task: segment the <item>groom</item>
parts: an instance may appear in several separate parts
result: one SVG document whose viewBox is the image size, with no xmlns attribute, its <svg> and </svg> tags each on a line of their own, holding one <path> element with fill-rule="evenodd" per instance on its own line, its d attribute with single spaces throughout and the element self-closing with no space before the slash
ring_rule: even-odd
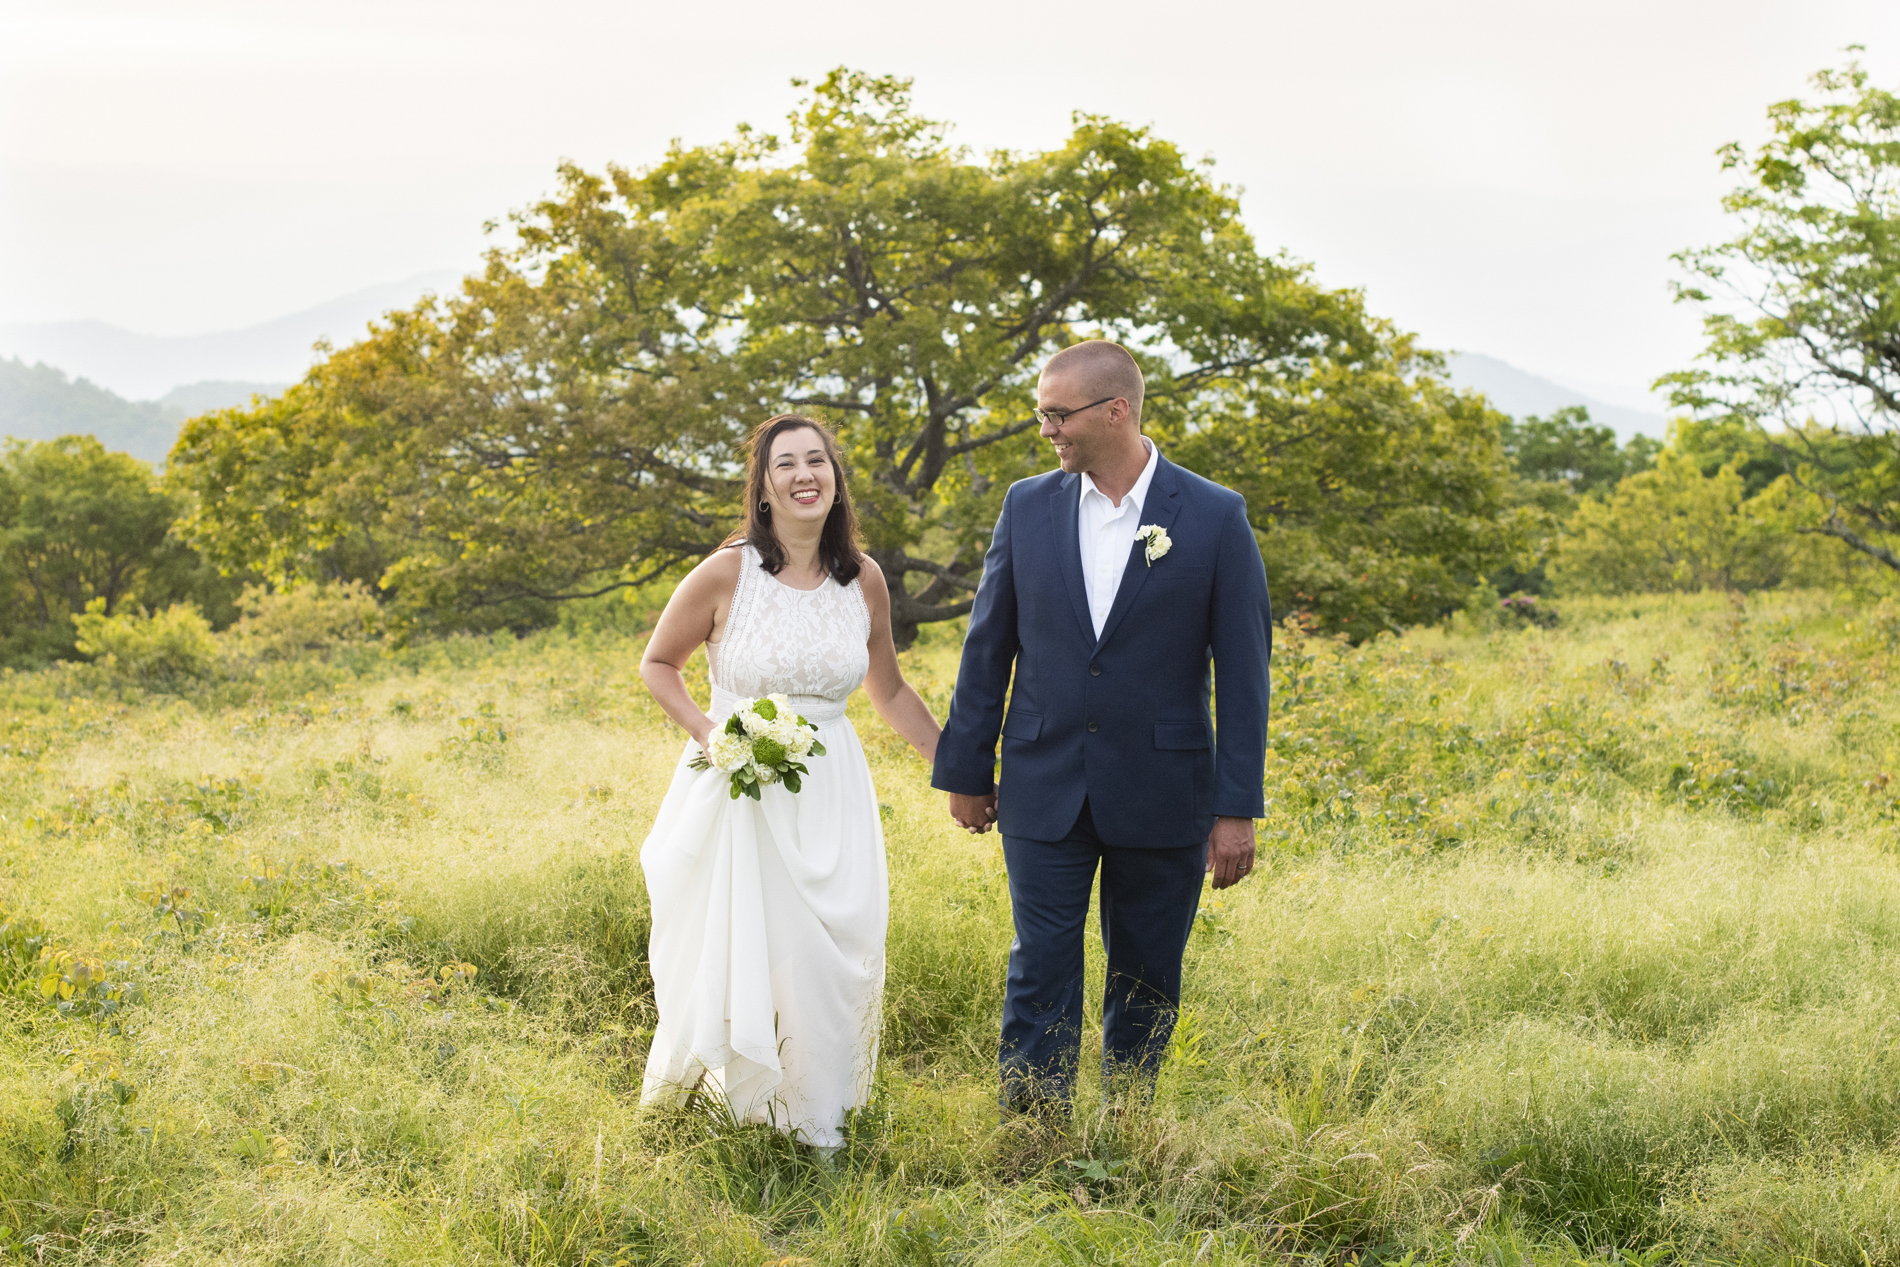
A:
<svg viewBox="0 0 1900 1267">
<path fill-rule="evenodd" d="M 952 817 L 970 832 L 1001 831 L 1014 918 L 1000 1055 L 1005 1113 L 1066 1108 L 1073 1090 L 1084 1005 L 1084 929 L 1095 872 L 1101 868 L 1101 932 L 1107 956 L 1103 1046 L 1104 1076 L 1152 1083 L 1175 1022 L 1183 957 L 1206 871 L 1220 889 L 1244 879 L 1255 863 L 1254 818 L 1263 813 L 1262 781 L 1268 710 L 1271 617 L 1263 563 L 1240 495 L 1170 464 L 1139 431 L 1144 380 L 1133 358 L 1119 344 L 1095 339 L 1059 351 L 1041 371 L 1036 415 L 1062 469 L 1016 483 L 1007 493 L 984 564 L 948 719 L 935 756 L 933 786 L 948 792 Z M 1209 711 L 1210 656 L 1219 721 L 1218 744 Z M 998 734 L 1003 749 L 1000 787 L 994 776 Z"/>
</svg>

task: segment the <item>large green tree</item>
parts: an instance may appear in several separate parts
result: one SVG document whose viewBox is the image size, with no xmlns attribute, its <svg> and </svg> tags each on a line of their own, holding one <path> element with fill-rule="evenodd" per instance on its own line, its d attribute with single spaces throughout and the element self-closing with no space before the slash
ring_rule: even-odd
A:
<svg viewBox="0 0 1900 1267">
<path fill-rule="evenodd" d="M 1872 84 L 1864 68 L 1852 64 L 1816 75 L 1817 101 L 1788 100 L 1769 107 L 1772 137 L 1751 155 L 1739 144 L 1721 151 L 1723 166 L 1750 177 L 1723 202 L 1742 227 L 1729 241 L 1677 256 L 1692 278 L 1677 289 L 1680 299 L 1705 306 L 1705 366 L 1669 376 L 1674 401 L 1710 421 L 1745 425 L 1763 435 L 1799 487 L 1811 494 L 1811 512 L 1799 530 L 1830 536 L 1893 569 L 1900 565 L 1900 324 L 1900 98 Z"/>
<path fill-rule="evenodd" d="M 147 464 L 124 453 L 109 452 L 92 436 L 69 436 L 37 443 L 11 442 L 0 455 L 0 663 L 27 664 L 71 654 L 74 638 L 72 619 L 97 599 L 109 615 L 135 603 L 158 603 L 190 598 L 221 614 L 230 607 L 230 586 L 205 573 L 194 556 L 171 532 L 179 507 L 174 497 L 162 488 Z"/>
<path fill-rule="evenodd" d="M 646 171 L 562 169 L 558 194 L 514 217 L 515 241 L 455 295 L 388 318 L 361 344 L 334 353 L 280 401 L 203 417 L 186 427 L 170 467 L 197 496 L 192 537 L 226 566 L 375 582 L 417 620 L 543 620 L 548 602 L 638 583 L 711 550 L 735 522 L 737 442 L 759 418 L 793 408 L 835 421 L 846 446 L 870 550 L 893 582 L 893 621 L 904 643 L 921 623 L 965 613 L 1003 488 L 1048 465 L 1029 413 L 1035 373 L 1049 352 L 1088 333 L 1118 338 L 1139 356 L 1149 379 L 1148 429 L 1192 467 L 1259 494 L 1257 522 L 1272 561 L 1278 533 L 1330 599 L 1315 606 L 1371 629 L 1442 607 L 1440 576 L 1468 572 L 1504 530 L 1496 495 L 1501 459 L 1480 407 L 1443 389 L 1437 363 L 1364 311 L 1357 293 L 1319 288 L 1303 268 L 1262 253 L 1242 224 L 1235 194 L 1147 131 L 1080 115 L 1068 144 L 1046 153 L 970 156 L 912 110 L 906 81 L 838 71 L 815 87 L 783 139 L 742 128 L 731 143 L 674 150 Z"/>
<path fill-rule="evenodd" d="M 1508 420 L 1501 429 L 1501 439 L 1518 477 L 1536 484 L 1561 486 L 1565 492 L 1578 495 L 1603 494 L 1627 476 L 1649 469 L 1664 446 L 1652 437 L 1636 435 L 1619 448 L 1613 428 L 1592 422 L 1587 407 L 1575 404 L 1555 410 L 1547 417 L 1528 416 L 1520 420 Z"/>
</svg>

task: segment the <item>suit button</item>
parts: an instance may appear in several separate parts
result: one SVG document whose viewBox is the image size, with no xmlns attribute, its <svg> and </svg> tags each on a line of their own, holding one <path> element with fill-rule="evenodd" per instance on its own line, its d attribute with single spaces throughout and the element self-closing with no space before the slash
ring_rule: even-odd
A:
<svg viewBox="0 0 1900 1267">
<path fill-rule="evenodd" d="M 1094 721 L 1089 721 L 1087 724 L 1087 729 L 1089 733 L 1093 733 L 1097 732 L 1099 728 L 1099 724 Z"/>
<path fill-rule="evenodd" d="M 1101 667 L 1097 664 L 1091 664 L 1089 667 L 1089 672 L 1091 676 L 1100 676 L 1102 672 Z"/>
</svg>

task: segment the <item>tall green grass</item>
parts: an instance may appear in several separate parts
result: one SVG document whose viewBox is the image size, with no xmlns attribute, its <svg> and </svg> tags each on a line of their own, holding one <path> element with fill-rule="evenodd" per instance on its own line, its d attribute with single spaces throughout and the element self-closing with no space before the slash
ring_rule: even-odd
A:
<svg viewBox="0 0 1900 1267">
<path fill-rule="evenodd" d="M 1151 1109 L 1086 1084 L 1068 1131 L 996 1122 L 991 1078 L 1009 921 L 999 848 L 956 831 L 915 757 L 854 703 L 881 795 L 894 891 L 879 1092 L 834 1163 L 717 1111 L 642 1112 L 636 1096 L 652 1010 L 638 849 L 683 740 L 639 688 L 637 636 L 584 629 L 289 662 L 252 678 L 154 695 L 90 669 L 4 677 L 0 694 L 0 1261 L 154 1263 L 1245 1263 L 1265 1261 L 1900 1263 L 1900 835 L 1900 707 L 1893 694 L 1900 619 L 1812 594 L 1735 602 L 1720 596 L 1574 602 L 1559 630 L 1428 632 L 1354 649 L 1289 628 L 1280 639 L 1264 866 L 1241 887 L 1205 897 L 1189 953 L 1187 1002 Z M 939 627 L 907 656 L 906 670 L 941 714 L 954 675 L 957 631 Z"/>
</svg>

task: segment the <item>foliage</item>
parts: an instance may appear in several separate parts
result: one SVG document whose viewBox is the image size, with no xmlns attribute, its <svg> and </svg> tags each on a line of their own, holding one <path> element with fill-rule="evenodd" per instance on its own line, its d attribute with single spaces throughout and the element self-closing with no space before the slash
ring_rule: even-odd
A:
<svg viewBox="0 0 1900 1267">
<path fill-rule="evenodd" d="M 1206 394 L 1168 452 L 1185 466 L 1243 493 L 1260 541 L 1277 610 L 1309 612 L 1327 629 L 1360 638 L 1438 619 L 1459 607 L 1474 576 L 1524 546 L 1535 520 L 1509 502 L 1507 470 L 1497 434 L 1502 419 L 1475 396 L 1455 393 L 1436 380 L 1436 357 L 1416 351 L 1409 340 L 1374 322 L 1382 346 L 1355 365 L 1322 365 L 1302 381 Z"/>
<path fill-rule="evenodd" d="M 176 506 L 158 487 L 148 468 L 126 455 L 109 453 L 92 438 L 75 436 L 38 444 L 11 443 L 0 458 L 0 549 L 4 549 L 5 614 L 1 616 L 11 657 L 58 651 L 71 644 L 69 619 L 97 598 L 109 613 L 137 590 L 159 564 Z"/>
<path fill-rule="evenodd" d="M 1151 1108 L 1119 1103 L 1087 1074 L 1075 1123 L 1063 1134 L 996 1127 L 993 1029 L 1010 937 L 1007 878 L 996 845 L 953 830 L 923 768 L 857 697 L 851 705 L 885 807 L 892 913 L 878 1090 L 829 1164 L 762 1126 L 638 1109 L 639 1075 L 654 1016 L 644 957 L 649 915 L 635 853 L 684 742 L 637 686 L 638 640 L 607 633 L 415 645 L 305 698 L 56 696 L 60 672 L 0 676 L 0 1138 L 3 1254 L 125 1264 L 152 1260 L 1001 1263 L 1326 1261 L 1562 1263 L 1900 1260 L 1892 1223 L 1895 1023 L 1888 984 L 1900 966 L 1898 615 L 1786 593 L 1567 599 L 1562 626 L 1349 641 L 1298 619 L 1280 631 L 1263 863 L 1245 885 L 1205 898 L 1188 948 L 1186 1010 Z M 905 673 L 940 710 L 955 670 L 958 630 L 937 625 L 905 657 Z"/>
<path fill-rule="evenodd" d="M 1663 450 L 1652 469 L 1624 479 L 1604 497 L 1584 499 L 1557 536 L 1549 568 L 1552 581 L 1563 593 L 1647 593 L 1712 589 L 1754 590 L 1785 585 L 1867 584 L 1869 567 L 1832 542 L 1799 534 L 1793 527 L 1804 520 L 1813 499 L 1785 474 L 1751 497 L 1737 468 L 1727 464 L 1704 476 L 1696 456 L 1673 448 Z"/>
<path fill-rule="evenodd" d="M 1678 298 L 1705 306 L 1706 367 L 1669 375 L 1673 400 L 1709 419 L 1728 420 L 1761 429 L 1789 475 L 1810 495 L 1797 530 L 1828 535 L 1890 568 L 1900 569 L 1892 544 L 1900 525 L 1900 96 L 1874 86 L 1858 62 L 1814 76 L 1821 100 L 1776 102 L 1767 112 L 1774 135 L 1752 155 L 1735 143 L 1720 151 L 1725 170 L 1745 170 L 1751 181 L 1727 195 L 1723 205 L 1743 226 L 1728 242 L 1678 255 L 1692 280 L 1678 287 Z"/>
<path fill-rule="evenodd" d="M 172 686 L 211 675 L 218 659 L 219 645 L 208 623 L 195 607 L 178 603 L 158 612 L 136 611 L 107 614 L 104 598 L 94 599 L 74 621 L 77 633 L 76 649 L 113 672 L 143 685 Z"/>
<path fill-rule="evenodd" d="M 1592 424 L 1586 406 L 1563 407 L 1544 419 L 1532 415 L 1520 421 L 1506 419 L 1500 429 L 1503 448 L 1519 478 L 1535 483 L 1560 485 L 1577 495 L 1601 494 L 1627 476 L 1649 469 L 1663 445 L 1651 437 L 1636 435 L 1619 449 L 1613 428 Z"/>
<path fill-rule="evenodd" d="M 1623 477 L 1649 469 L 1662 445 L 1640 434 L 1619 449 L 1612 428 L 1592 424 L 1585 406 L 1560 408 L 1547 418 L 1502 419 L 1499 436 L 1515 476 L 1509 496 L 1529 521 L 1528 539 L 1515 555 L 1493 559 L 1484 571 L 1487 584 L 1506 594 L 1547 595 L 1551 589 L 1547 566 L 1561 526 L 1572 516 L 1581 497 L 1603 495 Z"/>
<path fill-rule="evenodd" d="M 274 591 L 255 585 L 246 586 L 237 604 L 243 614 L 225 633 L 226 640 L 239 654 L 263 660 L 287 660 L 308 652 L 323 652 L 339 645 L 369 640 L 381 633 L 382 613 L 371 592 L 359 582 L 319 584 L 306 583 Z"/>
<path fill-rule="evenodd" d="M 179 506 L 143 463 L 123 453 L 111 453 L 90 436 L 69 436 L 51 442 L 9 445 L 0 456 L 0 663 L 31 664 L 73 654 L 74 620 L 96 600 L 108 616 L 130 603 L 158 604 L 190 599 L 217 613 L 229 609 L 232 585 L 209 573 L 171 531 Z"/>
<path fill-rule="evenodd" d="M 1736 418 L 1701 418 L 1683 417 L 1672 423 L 1669 448 L 1692 460 L 1705 477 L 1712 477 L 1724 466 L 1732 467 L 1742 478 L 1745 495 L 1752 497 L 1761 493 L 1786 474 L 1786 466 L 1771 434 Z"/>
<path fill-rule="evenodd" d="M 1746 510 L 1742 480 L 1732 467 L 1721 467 L 1714 477 L 1705 478 L 1690 460 L 1665 450 L 1654 469 L 1619 483 L 1606 499 L 1581 502 L 1560 538 L 1551 565 L 1552 580 L 1567 593 L 1655 592 L 1767 587 L 1779 581 L 1775 566 L 1781 539 L 1774 526 Z"/>
<path fill-rule="evenodd" d="M 648 170 L 562 168 L 560 193 L 513 218 L 518 241 L 452 297 L 389 316 L 363 343 L 335 352 L 281 399 L 198 419 L 184 430 L 171 465 L 198 498 L 188 535 L 223 566 L 272 578 L 356 579 L 394 597 L 401 620 L 445 627 L 549 624 L 552 603 L 639 584 L 707 553 L 734 523 L 738 443 L 752 423 L 783 408 L 809 411 L 840 426 L 871 551 L 893 583 L 893 618 L 900 646 L 923 624 L 965 612 L 1004 487 L 1047 464 L 1028 412 L 1035 371 L 1048 352 L 1088 332 L 1117 336 L 1138 354 L 1149 377 L 1146 423 L 1163 444 L 1216 479 L 1250 482 L 1268 557 L 1328 622 L 1387 628 L 1442 610 L 1448 580 L 1512 531 L 1497 501 L 1498 457 L 1482 407 L 1442 388 L 1439 363 L 1364 311 L 1357 293 L 1320 289 L 1302 267 L 1260 253 L 1241 222 L 1236 195 L 1150 132 L 1084 114 L 1059 149 L 973 158 L 912 109 L 908 82 L 838 70 L 815 87 L 783 139 L 744 128 L 728 144 L 676 149 Z"/>
<path fill-rule="evenodd" d="M 1505 624 L 1549 629 L 1557 627 L 1560 616 L 1547 604 L 1540 604 L 1535 596 L 1527 594 L 1517 594 L 1498 602 L 1500 620 Z"/>
</svg>

